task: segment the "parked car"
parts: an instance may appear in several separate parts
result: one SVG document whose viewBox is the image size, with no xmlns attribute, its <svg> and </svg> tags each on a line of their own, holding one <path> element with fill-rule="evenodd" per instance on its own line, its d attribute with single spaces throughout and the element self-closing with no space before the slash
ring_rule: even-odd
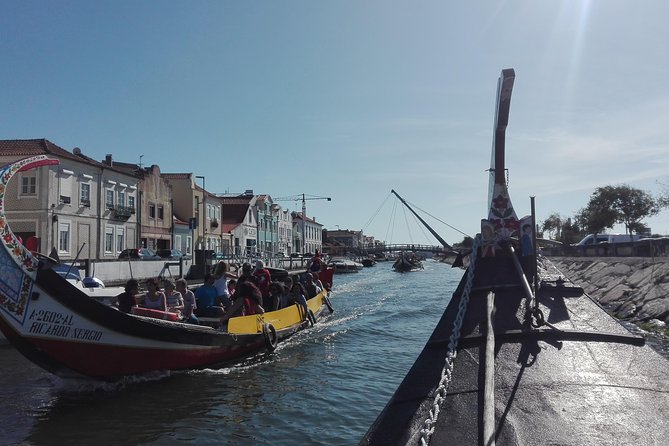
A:
<svg viewBox="0 0 669 446">
<path fill-rule="evenodd" d="M 125 249 L 119 254 L 118 259 L 127 259 L 150 260 L 155 260 L 162 259 L 154 251 L 148 248 L 134 248 L 130 249 Z"/>
<path fill-rule="evenodd" d="M 178 260 L 182 259 L 187 260 L 191 258 L 190 254 L 185 254 L 177 249 L 174 248 L 170 249 L 160 249 L 155 252 L 161 258 L 165 259 Z"/>
<path fill-rule="evenodd" d="M 582 246 L 598 244 L 605 243 L 627 243 L 637 241 L 643 237 L 637 234 L 632 235 L 624 234 L 589 234 L 573 246 Z"/>
</svg>

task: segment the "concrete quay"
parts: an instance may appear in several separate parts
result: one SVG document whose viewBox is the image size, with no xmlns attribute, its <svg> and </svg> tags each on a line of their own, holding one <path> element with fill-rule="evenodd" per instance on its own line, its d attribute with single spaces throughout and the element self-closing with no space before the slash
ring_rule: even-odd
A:
<svg viewBox="0 0 669 446">
<path fill-rule="evenodd" d="M 549 257 L 550 261 L 570 280 L 584 289 L 586 293 L 596 300 L 616 317 L 642 323 L 654 319 L 669 324 L 669 257 Z"/>
</svg>

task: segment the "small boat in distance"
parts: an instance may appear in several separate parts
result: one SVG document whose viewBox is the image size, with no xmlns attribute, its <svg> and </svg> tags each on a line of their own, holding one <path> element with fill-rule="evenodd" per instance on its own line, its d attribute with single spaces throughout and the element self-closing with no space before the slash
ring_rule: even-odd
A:
<svg viewBox="0 0 669 446">
<path fill-rule="evenodd" d="M 336 274 L 349 273 L 354 273 L 358 272 L 364 268 L 363 264 L 350 259 L 335 258 L 330 261 L 329 266 L 333 267 Z"/>
<path fill-rule="evenodd" d="M 276 311 L 230 318 L 225 329 L 217 329 L 207 326 L 190 324 L 176 320 L 173 313 L 152 310 L 135 312 L 140 314 L 125 313 L 91 296 L 52 268 L 51 261 L 41 260 L 23 246 L 11 230 L 5 215 L 5 196 L 9 193 L 8 182 L 18 172 L 59 163 L 42 155 L 19 160 L 0 168 L 0 269 L 3 273 L 0 279 L 0 331 L 27 358 L 39 366 L 59 376 L 114 381 L 126 376 L 167 371 L 217 367 L 235 362 L 250 355 L 273 351 L 279 341 L 314 324 L 327 311 L 333 311 L 327 290 L 308 300 L 305 306 L 294 304 Z"/>
<path fill-rule="evenodd" d="M 423 268 L 422 262 L 415 253 L 411 252 L 408 253 L 403 251 L 398 255 L 398 257 L 393 264 L 393 270 L 397 272 L 406 272 L 415 271 Z"/>
<path fill-rule="evenodd" d="M 374 266 L 377 262 L 376 258 L 372 255 L 369 256 L 364 258 L 362 258 L 361 261 L 360 261 L 364 267 L 370 267 Z"/>
<path fill-rule="evenodd" d="M 502 70 L 498 86 L 487 217 L 481 221 L 481 233 L 475 237 L 466 271 L 426 345 L 387 404 L 361 441 L 360 445 L 523 445 L 665 445 L 669 436 L 669 366 L 665 358 L 645 344 L 644 338 L 631 333 L 578 287 L 571 283 L 545 258 L 537 257 L 535 234 L 528 234 L 536 226 L 533 199 L 531 218 L 519 220 L 509 198 L 504 161 L 504 141 L 515 74 L 512 69 Z"/>
</svg>

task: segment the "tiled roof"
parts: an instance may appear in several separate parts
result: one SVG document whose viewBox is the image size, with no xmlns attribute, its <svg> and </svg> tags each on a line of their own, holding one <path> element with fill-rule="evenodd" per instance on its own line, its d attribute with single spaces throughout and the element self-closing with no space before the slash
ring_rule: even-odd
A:
<svg viewBox="0 0 669 446">
<path fill-rule="evenodd" d="M 223 200 L 223 204 L 226 205 L 236 205 L 243 204 L 248 206 L 250 202 L 253 197 L 251 196 L 243 196 L 241 197 L 224 197 Z"/>
<path fill-rule="evenodd" d="M 168 179 L 184 179 L 182 180 L 190 179 L 192 175 L 192 173 L 161 173 L 161 176 Z"/>
<path fill-rule="evenodd" d="M 0 140 L 0 153 L 7 156 L 22 156 L 26 157 L 38 155 L 50 155 L 83 163 L 99 168 L 109 169 L 132 175 L 133 173 L 121 169 L 113 168 L 108 165 L 93 159 L 83 154 L 80 149 L 76 148 L 71 152 L 64 149 L 46 139 L 28 139 L 26 140 Z"/>
<path fill-rule="evenodd" d="M 298 219 L 301 220 L 302 220 L 302 213 L 300 212 L 292 212 L 291 215 L 294 220 Z M 307 222 L 309 222 L 317 225 L 324 226 L 313 219 L 307 216 L 305 220 Z"/>
</svg>

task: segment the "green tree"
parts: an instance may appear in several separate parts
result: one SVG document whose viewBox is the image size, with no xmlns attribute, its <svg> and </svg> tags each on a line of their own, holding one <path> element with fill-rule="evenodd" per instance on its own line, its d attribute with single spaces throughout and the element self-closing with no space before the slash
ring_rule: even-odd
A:
<svg viewBox="0 0 669 446">
<path fill-rule="evenodd" d="M 572 222 L 572 218 L 568 218 L 562 226 L 561 231 L 561 237 L 559 241 L 566 245 L 577 243 L 582 237 L 582 233 L 577 224 Z"/>
<path fill-rule="evenodd" d="M 542 222 L 541 227 L 542 231 L 548 232 L 549 238 L 556 240 L 560 240 L 561 236 L 561 230 L 564 223 L 561 217 L 558 213 L 552 213 L 547 219 Z"/>
<path fill-rule="evenodd" d="M 473 238 L 469 236 L 465 236 L 460 244 L 462 246 L 466 248 L 471 248 L 473 245 L 474 240 Z"/>
<path fill-rule="evenodd" d="M 587 205 L 576 216 L 577 224 L 589 233 L 599 233 L 608 228 L 612 228 L 615 223 L 623 223 L 627 233 L 629 234 L 643 226 L 640 222 L 645 218 L 656 215 L 661 208 L 661 203 L 646 192 L 623 184 L 618 186 L 607 186 L 598 188 L 593 192 Z"/>
</svg>

